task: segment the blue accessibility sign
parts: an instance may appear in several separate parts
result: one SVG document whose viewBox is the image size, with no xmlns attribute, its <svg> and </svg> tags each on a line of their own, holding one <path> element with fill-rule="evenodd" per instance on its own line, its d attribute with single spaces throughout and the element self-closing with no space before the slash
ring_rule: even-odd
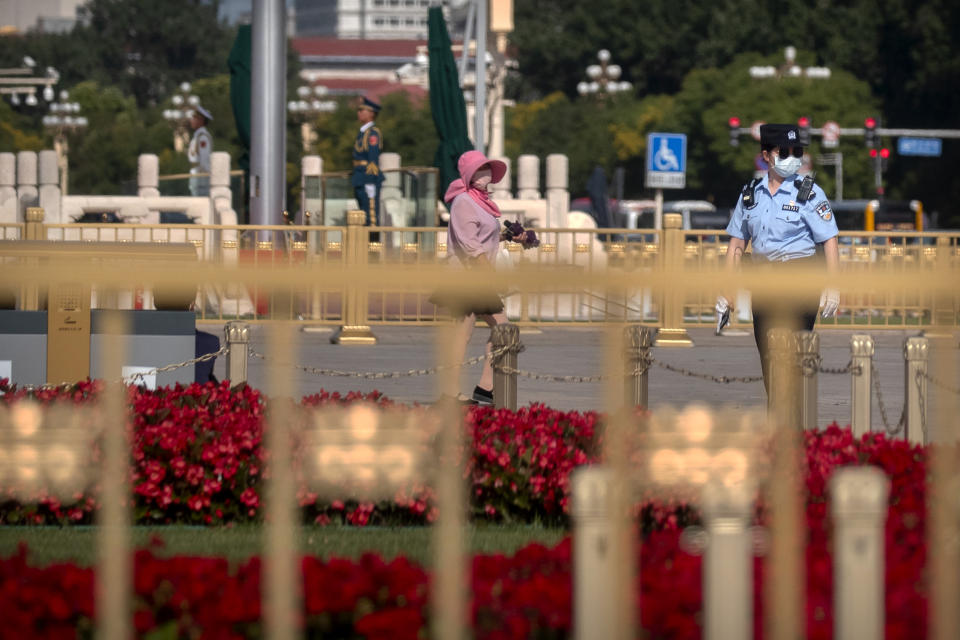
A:
<svg viewBox="0 0 960 640">
<path fill-rule="evenodd" d="M 675 133 L 649 133 L 647 141 L 646 179 L 646 188 L 685 188 L 686 156 L 686 135 Z"/>
<path fill-rule="evenodd" d="M 942 150 L 942 139 L 936 138 L 900 137 L 897 143 L 897 151 L 899 155 L 910 156 L 920 156 L 937 157 L 941 156 Z"/>
</svg>

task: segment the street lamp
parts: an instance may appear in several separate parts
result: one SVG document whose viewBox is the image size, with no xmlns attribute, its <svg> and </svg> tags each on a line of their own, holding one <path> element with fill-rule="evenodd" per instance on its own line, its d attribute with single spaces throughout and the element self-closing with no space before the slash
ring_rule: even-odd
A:
<svg viewBox="0 0 960 640">
<path fill-rule="evenodd" d="M 190 82 L 184 82 L 179 85 L 178 90 L 171 98 L 172 108 L 163 110 L 163 116 L 174 128 L 174 147 L 177 152 L 184 152 L 189 142 L 190 137 L 189 126 L 190 119 L 193 114 L 193 108 L 200 104 L 200 98 L 190 92 L 192 88 Z"/>
<path fill-rule="evenodd" d="M 610 64 L 611 54 L 607 49 L 602 49 L 596 54 L 600 64 L 592 64 L 587 67 L 586 72 L 589 81 L 581 81 L 577 86 L 578 93 L 584 96 L 597 93 L 610 94 L 629 91 L 633 87 L 629 81 L 618 81 L 622 72 L 621 67 L 616 64 Z"/>
<path fill-rule="evenodd" d="M 304 153 L 308 153 L 314 141 L 315 135 L 312 123 L 313 119 L 320 113 L 336 111 L 337 103 L 333 100 L 322 100 L 328 93 L 327 87 L 320 85 L 310 86 L 302 85 L 297 88 L 298 99 L 288 101 L 288 111 L 293 119 L 301 121 L 301 132 L 303 149 Z"/>
<path fill-rule="evenodd" d="M 81 108 L 78 102 L 69 102 L 69 94 L 66 90 L 62 90 L 59 95 L 60 101 L 50 103 L 48 107 L 48 114 L 43 117 L 42 124 L 54 134 L 54 148 L 56 152 L 60 171 L 60 179 L 61 193 L 66 196 L 68 192 L 68 159 L 69 147 L 67 134 L 82 130 L 88 126 L 88 119 L 80 114 Z M 45 90 L 45 97 L 49 95 Z"/>
<path fill-rule="evenodd" d="M 30 107 L 37 106 L 38 102 L 36 92 L 39 87 L 43 86 L 43 99 L 50 103 L 54 97 L 53 87 L 59 80 L 59 72 L 54 68 L 49 66 L 45 68 L 44 75 L 35 75 L 37 64 L 30 56 L 24 56 L 20 67 L 0 69 L 0 94 L 10 95 L 10 104 L 15 107 L 22 105 Z M 24 96 L 22 102 L 20 95 Z"/>
<path fill-rule="evenodd" d="M 785 61 L 781 66 L 775 67 L 771 65 L 761 66 L 750 66 L 749 71 L 750 76 L 755 79 L 792 77 L 791 78 L 805 77 L 813 79 L 828 79 L 831 75 L 831 69 L 824 67 L 818 67 L 814 66 L 803 68 L 796 64 L 796 48 L 788 45 L 784 50 Z"/>
</svg>

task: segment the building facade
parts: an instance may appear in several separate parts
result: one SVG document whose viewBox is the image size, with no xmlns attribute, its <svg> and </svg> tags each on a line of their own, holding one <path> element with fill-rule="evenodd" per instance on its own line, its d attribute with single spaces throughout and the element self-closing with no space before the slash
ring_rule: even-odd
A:
<svg viewBox="0 0 960 640">
<path fill-rule="evenodd" d="M 419 40 L 427 38 L 427 8 L 442 5 L 441 0 L 296 0 L 296 33 L 298 37 L 323 37 L 353 39 L 390 39 L 394 40 L 409 39 Z"/>
<path fill-rule="evenodd" d="M 1 0 L 0 5 L 0 31 L 7 33 L 24 33 L 30 31 L 55 32 L 66 32 L 71 30 L 77 21 L 77 9 L 87 0 Z"/>
</svg>

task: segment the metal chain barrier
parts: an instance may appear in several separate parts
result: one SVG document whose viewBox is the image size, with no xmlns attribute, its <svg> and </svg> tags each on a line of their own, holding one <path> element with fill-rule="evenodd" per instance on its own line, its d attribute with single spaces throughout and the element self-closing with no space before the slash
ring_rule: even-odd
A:
<svg viewBox="0 0 960 640">
<path fill-rule="evenodd" d="M 139 384 L 145 384 L 144 376 L 155 375 L 159 373 L 171 371 L 188 366 L 215 359 L 215 358 L 228 352 L 229 348 L 225 345 L 215 352 L 210 353 L 191 359 L 182 362 L 174 363 L 134 374 L 128 378 L 123 378 L 103 381 L 107 384 L 122 383 L 134 383 L 139 380 Z M 71 387 L 73 383 L 62 382 L 64 383 L 53 384 L 49 383 L 41 385 L 24 385 L 24 390 L 38 390 L 42 391 L 46 390 L 65 389 Z"/>
<path fill-rule="evenodd" d="M 709 374 L 700 373 L 674 366 L 656 359 L 652 359 L 653 363 L 662 368 L 669 371 L 690 377 L 698 378 L 722 384 L 739 383 L 753 383 L 764 380 L 762 376 L 716 376 Z"/>
<path fill-rule="evenodd" d="M 901 415 L 896 425 L 891 426 L 889 422 L 880 386 L 878 371 L 876 366 L 871 360 L 871 368 L 872 378 L 882 422 L 887 435 L 892 436 L 898 435 L 903 429 L 906 419 L 906 404 L 902 409 Z"/>
<path fill-rule="evenodd" d="M 369 379 L 389 379 L 432 375 L 441 371 L 469 366 L 489 358 L 493 359 L 508 351 L 511 347 L 507 346 L 493 351 L 489 354 L 484 354 L 467 360 L 459 364 L 449 365 L 438 365 L 434 367 L 425 369 L 413 369 L 405 371 L 379 372 L 365 372 L 345 371 L 333 369 L 326 369 L 290 363 L 280 363 L 281 365 L 292 366 L 305 372 L 321 376 Z M 270 358 L 250 349 L 249 353 L 251 357 L 270 362 Z M 525 347 L 521 344 L 517 352 L 522 352 Z"/>
<path fill-rule="evenodd" d="M 494 365 L 495 370 L 510 375 L 516 375 L 530 379 L 542 381 L 564 383 L 589 383 L 606 381 L 612 379 L 640 375 L 645 373 L 649 370 L 654 359 L 651 356 L 646 361 L 631 372 L 614 376 L 606 375 L 585 376 L 577 375 L 556 375 L 539 373 L 523 370 L 501 365 Z"/>
<path fill-rule="evenodd" d="M 960 387 L 951 387 L 942 381 L 927 373 L 918 371 L 918 375 L 922 377 L 935 386 L 939 388 L 955 395 L 960 395 Z"/>
</svg>

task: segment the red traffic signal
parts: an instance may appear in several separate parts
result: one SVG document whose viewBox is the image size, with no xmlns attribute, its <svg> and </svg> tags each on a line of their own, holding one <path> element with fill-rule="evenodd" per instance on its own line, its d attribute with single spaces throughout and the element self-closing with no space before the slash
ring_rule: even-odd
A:
<svg viewBox="0 0 960 640">
<path fill-rule="evenodd" d="M 869 129 L 875 129 L 876 127 L 876 121 L 873 117 L 869 117 L 865 119 L 864 123 L 866 128 Z"/>
<path fill-rule="evenodd" d="M 889 158 L 890 154 L 890 150 L 887 148 L 882 148 L 880 151 L 880 158 L 885 159 Z"/>
<path fill-rule="evenodd" d="M 870 148 L 869 153 L 871 158 L 876 158 L 878 155 L 878 150 L 875 148 Z"/>
<path fill-rule="evenodd" d="M 728 119 L 728 123 L 730 130 L 730 145 L 734 147 L 739 146 L 740 120 L 738 117 L 734 116 Z"/>
<path fill-rule="evenodd" d="M 877 123 L 876 119 L 872 117 L 867 117 L 864 122 L 865 127 L 864 136 L 865 147 L 871 148 L 876 146 L 876 127 Z"/>
<path fill-rule="evenodd" d="M 799 144 L 806 146 L 810 144 L 810 118 L 803 116 L 798 119 L 799 135 Z"/>
<path fill-rule="evenodd" d="M 809 127 L 810 125 L 810 121 L 808 117 L 800 117 L 798 120 L 798 126 L 801 127 Z"/>
</svg>

